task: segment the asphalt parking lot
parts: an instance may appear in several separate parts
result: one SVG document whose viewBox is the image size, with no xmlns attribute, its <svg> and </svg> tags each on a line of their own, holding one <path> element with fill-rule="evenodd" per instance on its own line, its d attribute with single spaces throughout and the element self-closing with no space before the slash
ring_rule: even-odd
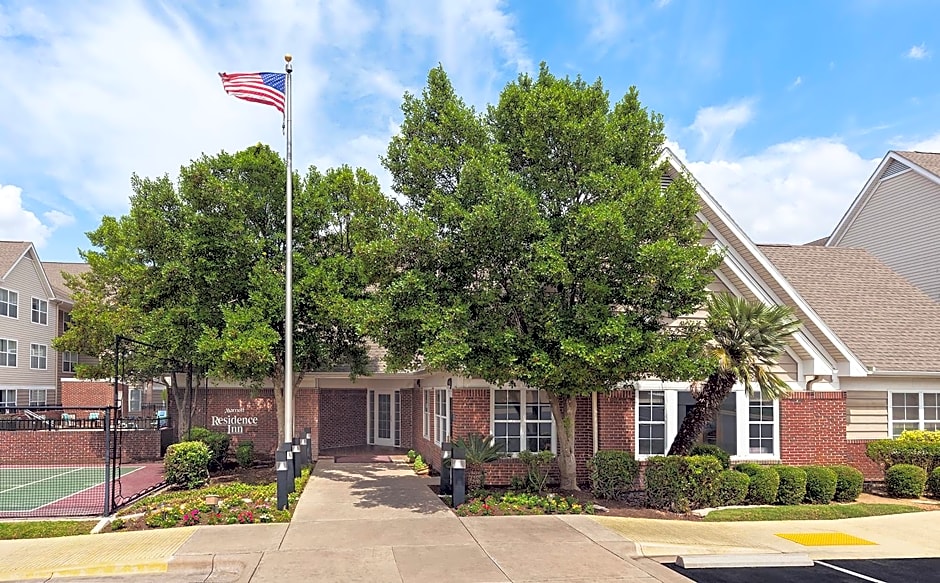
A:
<svg viewBox="0 0 940 583">
<path fill-rule="evenodd" d="M 801 583 L 805 582 L 836 583 L 858 583 L 865 581 L 872 583 L 926 583 L 940 582 L 940 558 L 918 558 L 916 559 L 881 559 L 837 560 L 817 561 L 813 567 L 767 568 L 763 567 L 745 568 L 684 569 L 672 564 L 666 564 L 669 568 L 698 583 Z"/>
</svg>

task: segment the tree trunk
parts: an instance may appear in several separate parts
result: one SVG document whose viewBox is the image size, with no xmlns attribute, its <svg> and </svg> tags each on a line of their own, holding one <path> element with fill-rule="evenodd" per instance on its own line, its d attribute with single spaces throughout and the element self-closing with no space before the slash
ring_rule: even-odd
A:
<svg viewBox="0 0 940 583">
<path fill-rule="evenodd" d="M 714 419 L 722 403 L 730 393 L 736 381 L 735 375 L 729 373 L 720 372 L 711 374 L 704 385 L 701 395 L 697 398 L 696 403 L 687 413 L 667 455 L 688 455 L 708 422 Z"/>
<path fill-rule="evenodd" d="M 285 416 L 284 381 L 286 377 L 283 373 L 283 363 L 276 363 L 273 378 L 272 376 L 274 398 L 276 406 L 277 432 L 278 437 L 277 448 L 285 442 L 284 422 Z"/>
<path fill-rule="evenodd" d="M 176 426 L 178 439 L 182 439 L 191 429 L 191 414 L 193 402 L 192 395 L 192 376 L 190 370 L 186 377 L 186 385 L 181 391 L 178 382 L 177 373 L 172 373 L 171 378 L 170 387 L 176 407 L 177 415 Z"/>
<path fill-rule="evenodd" d="M 577 465 L 574 448 L 575 442 L 575 419 L 577 408 L 577 401 L 575 396 L 560 396 L 549 391 L 549 397 L 556 428 L 558 451 L 557 456 L 560 478 L 560 490 L 580 490 L 577 483 Z"/>
</svg>

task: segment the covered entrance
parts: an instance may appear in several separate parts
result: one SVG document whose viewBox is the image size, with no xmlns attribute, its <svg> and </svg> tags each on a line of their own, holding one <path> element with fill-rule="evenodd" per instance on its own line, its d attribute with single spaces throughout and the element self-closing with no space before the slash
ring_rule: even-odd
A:
<svg viewBox="0 0 940 583">
<path fill-rule="evenodd" d="M 371 445 L 393 447 L 401 447 L 401 391 L 388 389 L 369 389 L 367 401 L 367 442 Z"/>
</svg>

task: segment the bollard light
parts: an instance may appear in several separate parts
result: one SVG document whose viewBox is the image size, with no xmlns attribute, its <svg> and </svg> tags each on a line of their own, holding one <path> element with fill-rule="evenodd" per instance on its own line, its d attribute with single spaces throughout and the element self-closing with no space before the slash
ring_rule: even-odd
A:
<svg viewBox="0 0 940 583">
<path fill-rule="evenodd" d="M 466 479 L 465 475 L 466 465 L 466 452 L 464 448 L 460 447 L 453 447 L 451 463 L 452 475 L 452 506 L 456 508 L 466 501 Z"/>
<path fill-rule="evenodd" d="M 287 460 L 287 452 L 282 445 L 276 451 L 275 457 L 276 469 L 276 495 L 277 509 L 282 510 L 286 509 L 288 505 L 289 484 L 293 483 L 288 471 L 289 467 Z"/>
<path fill-rule="evenodd" d="M 452 443 L 443 443 L 441 455 L 442 461 L 442 466 L 440 472 L 440 480 L 439 493 L 442 495 L 448 495 L 452 494 L 451 458 L 452 452 Z"/>
<path fill-rule="evenodd" d="M 295 443 L 291 446 L 292 450 L 294 462 L 294 478 L 300 477 L 303 464 L 303 460 L 302 456 L 300 452 L 300 447 L 298 443 Z"/>
<path fill-rule="evenodd" d="M 289 483 L 289 492 L 295 492 L 295 485 L 294 478 L 296 477 L 295 468 L 298 462 L 294 454 L 293 443 L 288 441 L 283 443 L 282 446 L 285 452 L 288 467 L 287 471 Z"/>
</svg>

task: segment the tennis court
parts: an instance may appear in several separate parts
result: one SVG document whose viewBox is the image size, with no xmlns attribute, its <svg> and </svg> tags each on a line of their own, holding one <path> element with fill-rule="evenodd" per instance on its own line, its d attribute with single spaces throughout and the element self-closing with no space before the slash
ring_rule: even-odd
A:
<svg viewBox="0 0 940 583">
<path fill-rule="evenodd" d="M 102 514 L 105 509 L 105 468 L 101 465 L 90 467 L 0 467 L 0 516 Z M 143 466 L 126 466 L 120 468 L 121 477 L 141 470 Z"/>
</svg>

